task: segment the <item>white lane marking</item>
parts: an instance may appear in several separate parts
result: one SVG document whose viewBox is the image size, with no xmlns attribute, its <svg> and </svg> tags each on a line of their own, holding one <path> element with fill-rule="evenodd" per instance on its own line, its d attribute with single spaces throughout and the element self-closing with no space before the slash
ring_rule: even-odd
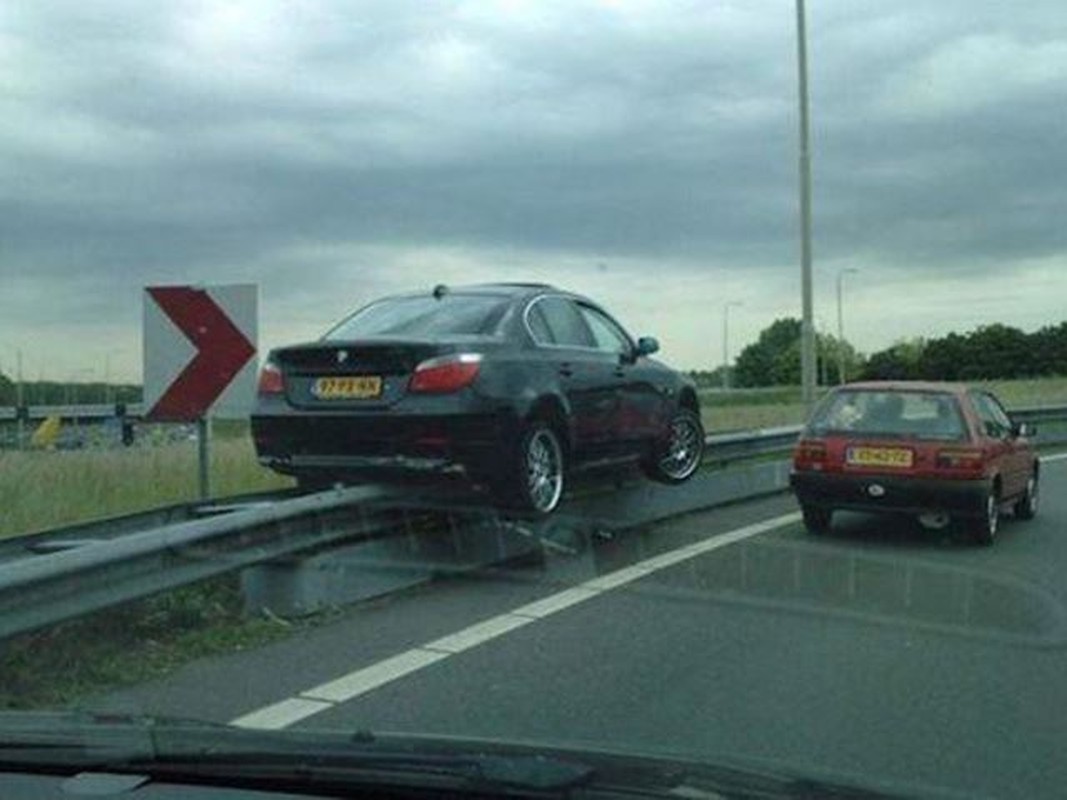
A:
<svg viewBox="0 0 1067 800">
<path fill-rule="evenodd" d="M 518 616 L 511 613 L 507 613 L 473 625 L 456 633 L 428 643 L 423 645 L 423 649 L 442 652 L 453 655 L 481 644 L 503 635 L 522 626 L 532 623 L 534 619 L 528 616 Z"/>
<path fill-rule="evenodd" d="M 333 703 L 305 699 L 297 697 L 284 700 L 233 720 L 230 724 L 237 727 L 261 730 L 280 730 L 315 714 L 333 707 Z"/>
<path fill-rule="evenodd" d="M 541 600 L 536 601 L 511 611 L 512 615 L 530 617 L 534 619 L 540 619 L 546 617 L 589 599 L 599 593 L 594 590 L 582 587 L 577 587 L 559 592 Z"/>
<path fill-rule="evenodd" d="M 352 699 L 447 658 L 451 654 L 419 648 L 415 648 L 306 691 L 300 697 L 337 704 Z"/>
<path fill-rule="evenodd" d="M 1060 453 L 1060 454 L 1041 456 L 1039 460 L 1043 463 L 1057 462 L 1060 461 L 1067 460 L 1067 453 Z"/>
<path fill-rule="evenodd" d="M 645 560 L 599 577 L 475 624 L 448 636 L 437 639 L 303 692 L 299 695 L 237 718 L 231 724 L 247 728 L 278 730 L 374 690 L 471 648 L 503 636 L 512 631 L 597 597 L 605 593 L 692 558 L 800 521 L 800 513 L 790 513 L 719 535 Z"/>
</svg>

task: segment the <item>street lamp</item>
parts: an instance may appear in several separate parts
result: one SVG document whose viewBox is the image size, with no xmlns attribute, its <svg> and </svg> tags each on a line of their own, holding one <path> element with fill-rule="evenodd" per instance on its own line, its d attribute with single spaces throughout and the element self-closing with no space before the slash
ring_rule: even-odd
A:
<svg viewBox="0 0 1067 800">
<path fill-rule="evenodd" d="M 723 370 L 722 385 L 724 390 L 728 390 L 730 386 L 729 371 L 729 314 L 730 308 L 738 308 L 744 304 L 740 301 L 731 301 L 724 304 L 723 311 Z"/>
<path fill-rule="evenodd" d="M 799 196 L 801 231 L 801 249 L 802 319 L 801 343 L 802 394 L 805 405 L 810 409 L 815 401 L 816 366 L 813 318 L 812 262 L 811 245 L 811 170 L 810 159 L 806 29 L 804 0 L 796 0 L 797 54 L 798 70 Z"/>
<path fill-rule="evenodd" d="M 846 383 L 846 369 L 844 327 L 843 316 L 843 279 L 845 275 L 853 274 L 857 274 L 858 270 L 854 268 L 846 268 L 838 271 L 836 284 L 837 296 L 838 337 L 839 379 L 840 384 Z"/>
</svg>

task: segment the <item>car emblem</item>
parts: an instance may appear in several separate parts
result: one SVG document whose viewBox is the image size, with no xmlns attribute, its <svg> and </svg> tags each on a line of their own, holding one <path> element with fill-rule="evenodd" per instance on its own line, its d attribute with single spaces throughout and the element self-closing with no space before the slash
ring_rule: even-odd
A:
<svg viewBox="0 0 1067 800">
<path fill-rule="evenodd" d="M 885 497 L 886 492 L 885 488 L 879 484 L 872 484 L 868 486 L 867 493 L 873 498 Z"/>
<path fill-rule="evenodd" d="M 343 364 L 347 362 L 349 355 L 348 350 L 338 350 L 337 353 L 337 364 Z"/>
</svg>

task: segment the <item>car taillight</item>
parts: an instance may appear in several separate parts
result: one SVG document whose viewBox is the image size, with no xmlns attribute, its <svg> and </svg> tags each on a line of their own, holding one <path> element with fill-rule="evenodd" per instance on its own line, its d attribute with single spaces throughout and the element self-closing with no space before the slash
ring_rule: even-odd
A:
<svg viewBox="0 0 1067 800">
<path fill-rule="evenodd" d="M 980 473 L 984 471 L 985 461 L 983 450 L 977 449 L 960 449 L 945 449 L 938 452 L 936 460 L 936 464 L 939 469 L 974 472 Z"/>
<path fill-rule="evenodd" d="M 271 395 L 282 394 L 284 391 L 284 384 L 282 372 L 276 364 L 268 361 L 263 366 L 259 374 L 258 387 L 258 393 L 261 395 Z"/>
<path fill-rule="evenodd" d="M 820 441 L 802 440 L 797 445 L 794 452 L 794 467 L 799 470 L 822 470 L 827 458 L 827 449 L 825 443 Z"/>
<path fill-rule="evenodd" d="M 470 385 L 479 374 L 482 358 L 481 354 L 458 354 L 431 359 L 420 363 L 416 368 L 409 384 L 409 391 L 421 393 L 448 393 L 457 391 Z"/>
</svg>

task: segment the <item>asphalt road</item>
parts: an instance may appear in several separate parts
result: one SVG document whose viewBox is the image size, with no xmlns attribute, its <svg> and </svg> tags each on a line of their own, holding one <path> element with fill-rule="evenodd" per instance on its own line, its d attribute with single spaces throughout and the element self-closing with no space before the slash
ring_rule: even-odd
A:
<svg viewBox="0 0 1067 800">
<path fill-rule="evenodd" d="M 849 776 L 952 788 L 983 797 L 1067 797 L 1067 466 L 1062 460 L 1045 464 L 1041 512 L 1033 522 L 1005 519 L 997 545 L 982 549 L 949 534 L 930 534 L 909 520 L 838 515 L 833 535 L 813 538 L 796 520 L 792 498 L 778 497 L 682 518 L 654 528 L 621 532 L 580 530 L 556 543 L 544 563 L 451 579 L 350 610 L 331 623 L 258 651 L 195 663 L 167 680 L 96 700 L 94 708 L 189 716 L 256 726 L 380 730 L 541 741 L 689 755 L 702 759 L 752 757 Z"/>
</svg>

